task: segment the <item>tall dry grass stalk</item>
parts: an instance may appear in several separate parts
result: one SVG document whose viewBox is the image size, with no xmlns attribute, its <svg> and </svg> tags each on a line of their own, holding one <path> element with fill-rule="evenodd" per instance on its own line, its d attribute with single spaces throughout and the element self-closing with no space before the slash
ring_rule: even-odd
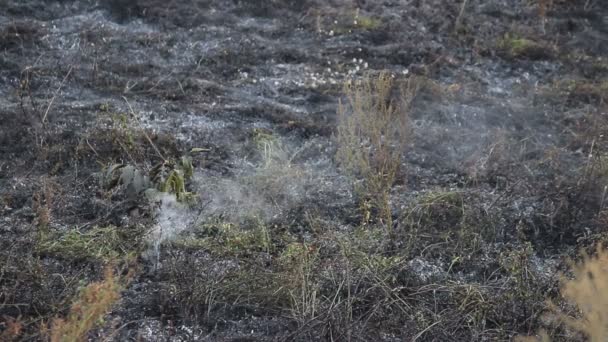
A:
<svg viewBox="0 0 608 342">
<path fill-rule="evenodd" d="M 382 71 L 378 76 L 347 82 L 344 89 L 347 99 L 346 103 L 339 102 L 338 113 L 338 125 L 336 135 L 338 146 L 336 157 L 337 162 L 346 172 L 355 177 L 355 190 L 363 202 L 368 202 L 379 211 L 379 215 L 389 229 L 392 225 L 392 216 L 390 202 L 390 189 L 395 182 L 402 166 L 402 158 L 411 136 L 409 112 L 411 103 L 417 92 L 419 83 L 414 76 L 397 83 L 392 75 Z M 398 96 L 393 96 L 396 90 Z"/>
</svg>

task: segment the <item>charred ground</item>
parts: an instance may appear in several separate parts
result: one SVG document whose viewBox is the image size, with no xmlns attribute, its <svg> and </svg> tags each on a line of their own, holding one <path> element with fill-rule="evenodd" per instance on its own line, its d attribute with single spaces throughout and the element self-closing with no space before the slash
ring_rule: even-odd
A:
<svg viewBox="0 0 608 342">
<path fill-rule="evenodd" d="M 567 313 L 577 314 L 559 295 L 559 271 L 567 271 L 567 259 L 606 240 L 608 121 L 605 102 L 608 95 L 608 8 L 599 1 L 557 1 L 542 11 L 542 1 L 452 1 L 74 1 L 0 1 L 0 307 L 3 335 L 25 340 L 44 340 L 44 328 L 53 318 L 65 316 L 83 285 L 100 280 L 108 262 L 124 280 L 124 291 L 104 322 L 88 335 L 92 340 L 352 340 L 483 341 L 507 340 L 545 328 L 556 341 L 582 338 L 546 318 L 549 298 Z M 398 177 L 391 191 L 391 228 L 353 187 L 353 180 L 335 163 L 338 101 L 344 97 L 342 83 L 383 70 L 392 73 L 396 80 L 416 76 L 420 87 L 410 109 L 411 133 Z M 184 184 L 195 200 L 186 208 L 174 203 L 153 204 L 127 186 L 115 186 L 114 164 L 127 165 L 132 180 L 137 172 L 158 176 L 155 166 L 162 162 L 167 172 L 188 170 L 181 157 L 191 158 L 194 171 Z"/>
</svg>

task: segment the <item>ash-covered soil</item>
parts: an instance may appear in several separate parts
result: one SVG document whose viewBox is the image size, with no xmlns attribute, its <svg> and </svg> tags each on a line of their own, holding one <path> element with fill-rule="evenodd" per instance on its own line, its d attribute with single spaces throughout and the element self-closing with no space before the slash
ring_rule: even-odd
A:
<svg viewBox="0 0 608 342">
<path fill-rule="evenodd" d="M 608 133 L 608 7 L 601 1 L 557 1 L 542 11 L 542 1 L 453 1 L 431 0 L 344 1 L 290 0 L 130 0 L 84 1 L 0 0 L 0 335 L 23 341 L 48 340 L 52 319 L 66 316 L 82 287 L 101 279 L 108 264 L 124 282 L 118 302 L 87 336 L 90 341 L 506 341 L 545 329 L 555 341 L 579 341 L 583 337 L 550 319 L 555 309 L 575 317 L 578 311 L 559 295 L 560 273 L 569 270 L 567 260 L 607 239 Z M 397 179 L 390 192 L 391 226 L 356 190 L 357 181 L 335 162 L 338 102 L 344 101 L 343 83 L 373 75 L 387 70 L 396 81 L 415 77 L 420 86 L 410 108 L 411 131 Z M 166 195 L 160 200 L 146 200 L 135 174 L 152 174 L 156 164 L 177 165 L 184 155 L 192 159 L 193 176 L 186 178 L 187 206 Z M 117 164 L 130 166 L 130 182 L 110 171 Z"/>
</svg>

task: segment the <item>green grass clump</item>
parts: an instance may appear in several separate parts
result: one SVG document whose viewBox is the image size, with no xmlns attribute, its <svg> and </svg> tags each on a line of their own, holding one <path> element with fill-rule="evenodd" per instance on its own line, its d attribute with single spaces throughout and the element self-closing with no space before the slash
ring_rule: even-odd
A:
<svg viewBox="0 0 608 342">
<path fill-rule="evenodd" d="M 279 257 L 278 263 L 282 271 L 279 275 L 280 282 L 277 291 L 286 295 L 289 299 L 291 315 L 302 324 L 308 320 L 315 318 L 319 305 L 320 300 L 319 296 L 319 285 L 316 273 L 318 271 L 316 268 L 318 261 L 319 252 L 317 248 L 301 243 L 290 243 Z"/>
<path fill-rule="evenodd" d="M 95 227 L 87 231 L 82 232 L 77 229 L 72 229 L 64 233 L 54 232 L 47 232 L 39 237 L 37 248 L 38 253 L 68 260 L 89 260 L 106 262 L 123 258 L 127 256 L 135 250 L 139 242 L 137 238 L 138 233 L 133 231 L 129 233 L 125 232 L 114 226 L 107 226 L 105 227 Z"/>
<path fill-rule="evenodd" d="M 170 243 L 174 246 L 189 249 L 204 248 L 219 256 L 235 256 L 257 252 L 261 252 L 270 253 L 274 251 L 275 246 L 272 241 L 269 227 L 259 219 L 254 218 L 242 226 L 237 224 L 221 221 L 211 222 L 203 224 L 194 231 L 194 236 L 190 236 L 178 238 Z"/>
<path fill-rule="evenodd" d="M 356 17 L 354 21 L 354 25 L 358 28 L 359 28 L 366 30 L 373 30 L 379 27 L 382 23 L 380 20 L 372 17 L 364 16 L 360 15 Z"/>
<path fill-rule="evenodd" d="M 403 210 L 397 225 L 400 229 L 395 233 L 404 239 L 406 253 L 413 255 L 424 251 L 441 258 L 455 266 L 478 251 L 485 241 L 493 241 L 496 235 L 494 229 L 498 218 L 484 210 L 481 206 L 475 205 L 474 194 L 461 191 L 444 190 L 439 189 L 421 195 Z"/>
<path fill-rule="evenodd" d="M 552 55 L 552 50 L 550 47 L 530 39 L 508 35 L 505 35 L 498 43 L 498 48 L 503 54 L 506 57 L 514 59 L 521 58 L 538 59 L 547 58 Z"/>
</svg>

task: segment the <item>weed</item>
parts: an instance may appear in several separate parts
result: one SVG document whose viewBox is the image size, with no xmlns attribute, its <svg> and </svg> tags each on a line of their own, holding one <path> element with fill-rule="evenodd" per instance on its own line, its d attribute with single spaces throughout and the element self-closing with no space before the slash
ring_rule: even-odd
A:
<svg viewBox="0 0 608 342">
<path fill-rule="evenodd" d="M 262 158 L 261 169 L 268 169 L 274 167 L 291 167 L 293 158 L 297 153 L 299 151 L 291 151 L 282 140 L 269 131 L 262 129 L 255 128 L 252 133 L 252 139 L 258 152 Z"/>
<path fill-rule="evenodd" d="M 533 255 L 533 249 L 530 243 L 526 243 L 524 248 L 503 253 L 504 254 L 499 255 L 498 261 L 502 268 L 506 270 L 512 279 L 514 283 L 512 290 L 520 297 L 524 297 L 533 294 L 534 292 L 530 290 L 529 285 L 534 283 L 533 273 L 528 269 L 530 257 Z"/>
<path fill-rule="evenodd" d="M 117 188 L 123 189 L 127 197 L 134 198 L 145 192 L 149 199 L 156 197 L 158 191 L 175 195 L 178 201 L 183 202 L 193 201 L 196 195 L 186 190 L 186 183 L 193 175 L 193 168 L 191 156 L 182 156 L 178 162 L 163 161 L 153 167 L 147 175 L 139 169 L 130 164 L 113 164 L 106 167 L 100 174 L 100 182 L 103 188 L 110 190 Z"/>
<path fill-rule="evenodd" d="M 342 336 L 343 340 L 350 340 L 354 334 L 365 331 L 366 322 L 382 319 L 384 325 L 394 320 L 399 321 L 400 317 L 410 317 L 412 308 L 403 295 L 397 274 L 404 268 L 404 259 L 399 256 L 388 256 L 375 248 L 376 240 L 385 235 L 376 235 L 374 231 L 361 229 L 357 237 L 338 237 L 337 242 L 340 249 L 338 255 L 334 256 L 336 268 L 332 267 L 323 273 L 324 278 L 319 281 L 323 284 L 332 284 L 333 293 L 326 291 L 321 291 L 322 297 L 326 299 L 321 307 L 337 322 L 328 327 L 332 335 Z M 354 326 L 358 321 L 363 326 Z"/>
<path fill-rule="evenodd" d="M 419 241 L 419 236 L 433 232 L 441 234 L 446 231 L 441 227 L 446 226 L 452 227 L 461 225 L 465 217 L 466 211 L 461 193 L 450 191 L 431 191 L 421 196 L 418 200 L 405 210 L 399 222 L 405 227 L 409 236 L 408 246 L 414 247 Z"/>
<path fill-rule="evenodd" d="M 119 113 L 108 113 L 110 116 L 110 124 L 109 131 L 112 144 L 119 146 L 132 162 L 134 162 L 136 157 L 143 155 L 143 149 L 137 138 L 139 132 L 132 128 L 129 122 L 129 117 L 127 114 Z M 108 110 L 108 107 L 102 107 L 102 110 Z"/>
<path fill-rule="evenodd" d="M 193 193 L 186 191 L 186 181 L 190 179 L 193 175 L 193 170 L 192 159 L 188 156 L 182 156 L 182 158 L 176 163 L 163 162 L 154 167 L 150 172 L 150 177 L 152 181 L 156 186 L 159 191 L 166 193 L 174 194 L 178 201 L 191 201 L 195 198 Z"/>
<path fill-rule="evenodd" d="M 36 224 L 38 228 L 39 232 L 43 232 L 47 230 L 51 220 L 52 214 L 51 210 L 53 203 L 56 191 L 56 184 L 48 180 L 43 180 L 42 189 L 34 194 L 32 200 L 33 204 L 33 208 L 36 214 L 37 221 Z"/>
<path fill-rule="evenodd" d="M 340 166 L 348 173 L 356 178 L 360 178 L 363 182 L 355 181 L 355 191 L 360 197 L 362 201 L 369 201 L 372 207 L 380 211 L 380 218 L 390 230 L 392 226 L 392 212 L 390 202 L 390 190 L 400 172 L 402 157 L 410 136 L 410 126 L 408 112 L 411 103 L 416 93 L 418 85 L 415 78 L 409 78 L 401 85 L 399 103 L 392 99 L 391 93 L 395 83 L 393 77 L 388 72 L 383 72 L 376 77 L 369 77 L 361 81 L 350 81 L 345 86 L 345 92 L 348 99 L 347 105 L 339 103 L 338 114 L 338 125 L 335 138 L 338 144 L 336 159 Z"/>
<path fill-rule="evenodd" d="M 128 161 L 133 165 L 147 161 L 153 155 L 162 161 L 167 161 L 164 155 L 174 155 L 178 152 L 176 138 L 170 134 L 148 132 L 142 125 L 138 116 L 127 101 L 129 112 L 117 111 L 107 104 L 102 104 L 99 109 L 98 122 L 93 131 L 87 134 L 82 138 L 77 150 L 79 154 L 83 151 L 89 150 L 94 153 L 96 159 L 108 163 L 115 160 Z"/>
<path fill-rule="evenodd" d="M 251 216 L 267 217 L 272 215 L 271 212 L 293 207 L 295 202 L 302 200 L 302 185 L 313 176 L 310 170 L 293 160 L 306 148 L 307 144 L 297 147 L 293 146 L 288 142 L 278 137 L 268 130 L 254 129 L 252 139 L 256 153 L 259 158 L 258 162 L 252 173 L 246 174 L 239 180 L 256 195 L 252 203 L 263 203 L 270 204 L 265 208 L 256 208 Z M 240 216 L 248 216 L 246 212 Z"/>
</svg>

